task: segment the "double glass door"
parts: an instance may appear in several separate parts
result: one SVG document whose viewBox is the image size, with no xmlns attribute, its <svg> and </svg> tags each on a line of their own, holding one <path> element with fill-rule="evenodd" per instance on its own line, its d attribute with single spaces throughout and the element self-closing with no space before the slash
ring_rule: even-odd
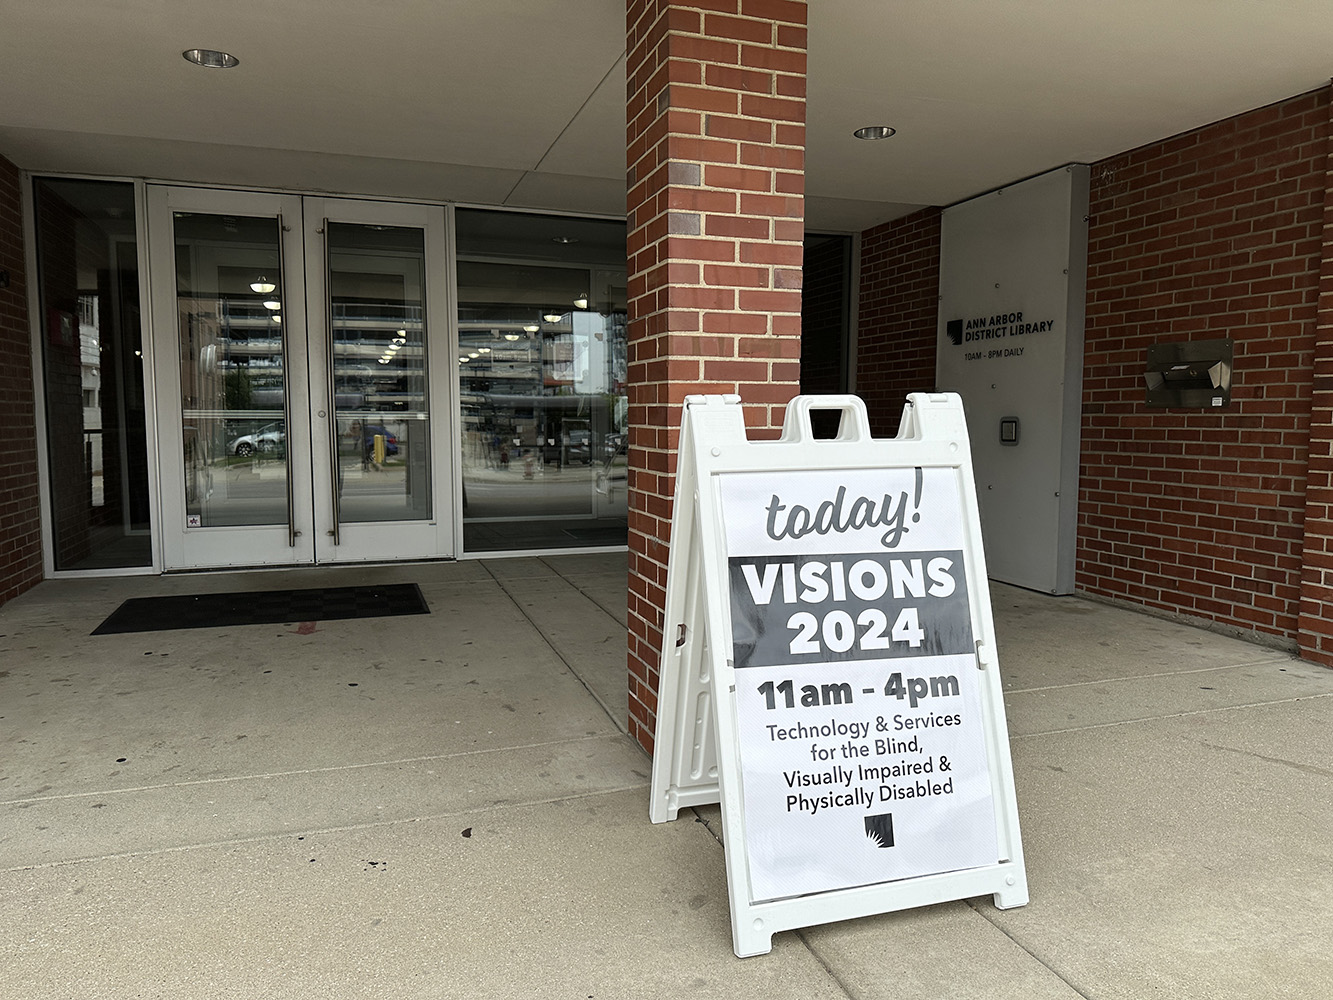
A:
<svg viewBox="0 0 1333 1000">
<path fill-rule="evenodd" d="M 452 556 L 456 549 L 450 415 L 453 411 L 447 307 L 444 213 L 441 207 L 150 186 L 148 195 L 164 563 L 166 569 L 368 561 Z"/>
</svg>

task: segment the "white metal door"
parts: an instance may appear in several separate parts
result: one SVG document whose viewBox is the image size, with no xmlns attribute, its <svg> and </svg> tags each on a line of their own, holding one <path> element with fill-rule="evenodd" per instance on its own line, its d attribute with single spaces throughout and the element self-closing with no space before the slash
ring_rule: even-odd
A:
<svg viewBox="0 0 1333 1000">
<path fill-rule="evenodd" d="M 451 372 L 447 315 L 444 209 L 424 206 L 310 198 L 305 201 L 306 271 L 311 376 L 312 436 L 316 560 L 322 562 L 418 558 L 453 554 L 453 439 L 449 432 Z"/>
<path fill-rule="evenodd" d="M 161 480 L 163 565 L 176 569 L 446 557 L 454 554 L 451 405 L 445 270 L 444 209 L 346 200 L 149 186 L 148 205 Z"/>
</svg>

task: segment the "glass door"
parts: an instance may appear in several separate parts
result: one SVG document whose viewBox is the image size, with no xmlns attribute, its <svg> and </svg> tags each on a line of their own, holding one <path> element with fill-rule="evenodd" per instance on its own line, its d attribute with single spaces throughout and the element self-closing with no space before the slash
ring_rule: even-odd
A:
<svg viewBox="0 0 1333 1000">
<path fill-rule="evenodd" d="M 443 209 L 423 206 L 308 198 L 305 205 L 307 287 L 314 400 L 315 513 L 320 530 L 315 542 L 318 562 L 419 558 L 454 554 L 453 464 L 449 433 L 451 378 L 445 303 L 445 253 Z"/>
<path fill-rule="evenodd" d="M 158 397 L 164 566 L 174 569 L 452 556 L 454 547 L 449 460 L 433 458 L 434 419 L 447 419 L 449 380 L 430 379 L 432 352 L 429 333 L 448 341 L 443 321 L 444 273 L 443 210 L 423 207 L 152 186 L 148 191 Z"/>
</svg>

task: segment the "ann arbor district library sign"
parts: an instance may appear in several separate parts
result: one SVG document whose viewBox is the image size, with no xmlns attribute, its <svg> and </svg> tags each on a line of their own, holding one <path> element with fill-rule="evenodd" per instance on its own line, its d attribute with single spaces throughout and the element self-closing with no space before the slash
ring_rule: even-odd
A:
<svg viewBox="0 0 1333 1000">
<path fill-rule="evenodd" d="M 677 644 L 663 655 L 652 807 L 654 821 L 674 818 L 680 806 L 722 800 L 735 951 L 740 956 L 769 951 L 772 931 L 989 892 L 1003 905 L 1021 905 L 1027 898 L 986 582 L 961 405 L 956 396 L 911 396 L 898 440 L 872 441 L 862 404 L 854 397 L 797 397 L 780 442 L 746 442 L 739 404 L 726 397 L 691 397 L 683 425 L 665 631 Z M 843 409 L 842 426 L 835 441 L 813 440 L 809 411 Z"/>
<path fill-rule="evenodd" d="M 1057 322 L 1051 318 L 1025 322 L 1022 311 L 946 321 L 946 335 L 952 345 L 969 345 L 963 359 L 968 362 L 1001 357 L 1022 357 L 1025 348 L 1022 342 L 1011 342 L 1016 339 L 1032 334 L 1043 334 L 1052 330 Z M 1011 341 L 1000 345 L 994 341 Z"/>
</svg>

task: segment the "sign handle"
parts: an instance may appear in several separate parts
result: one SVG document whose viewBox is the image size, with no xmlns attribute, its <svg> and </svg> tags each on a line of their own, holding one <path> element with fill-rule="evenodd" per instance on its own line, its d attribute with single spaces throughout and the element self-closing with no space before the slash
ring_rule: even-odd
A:
<svg viewBox="0 0 1333 1000">
<path fill-rule="evenodd" d="M 840 411 L 842 416 L 836 436 L 830 440 L 841 442 L 867 442 L 872 440 L 865 403 L 856 395 L 804 395 L 793 398 L 788 404 L 781 438 L 782 442 L 805 443 L 815 440 L 811 419 L 812 411 Z"/>
</svg>

